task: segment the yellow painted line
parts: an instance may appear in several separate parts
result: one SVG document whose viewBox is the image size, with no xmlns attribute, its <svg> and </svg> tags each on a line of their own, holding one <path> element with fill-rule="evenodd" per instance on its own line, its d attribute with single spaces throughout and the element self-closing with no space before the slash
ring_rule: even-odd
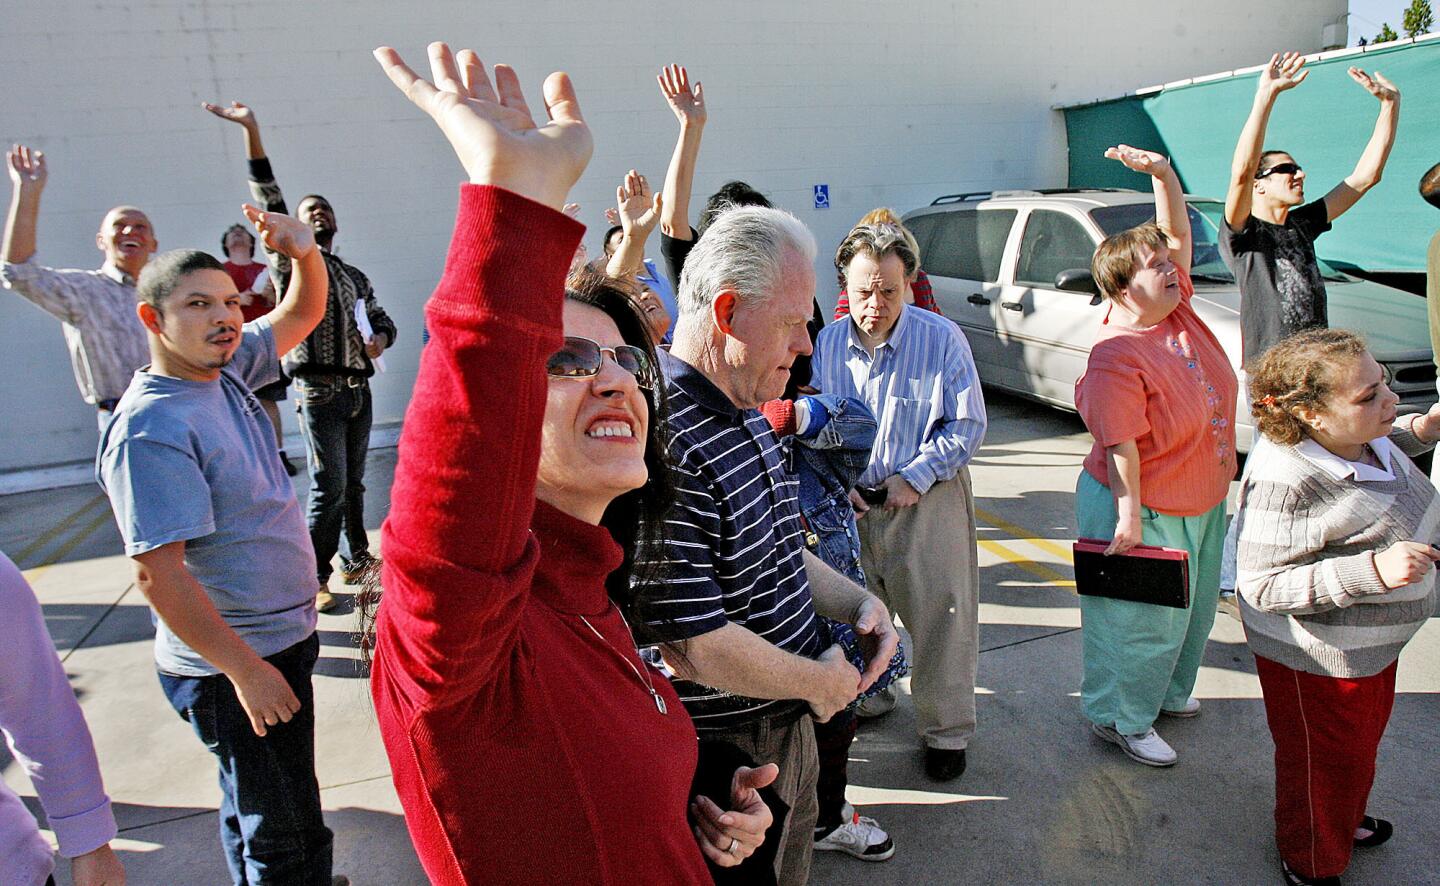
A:
<svg viewBox="0 0 1440 886">
<path fill-rule="evenodd" d="M 1061 558 L 1064 562 L 1073 564 L 1073 555 L 1071 550 L 1062 544 L 1044 538 L 1036 537 L 1034 532 L 1009 522 L 998 516 L 985 510 L 976 508 L 976 516 L 997 528 L 1012 535 L 1016 541 L 1023 541 L 1031 544 L 1038 548 Z"/>
<path fill-rule="evenodd" d="M 1025 571 L 1042 579 L 1055 586 L 1072 588 L 1076 585 L 1073 580 L 1043 564 L 1036 562 L 993 540 L 983 539 L 978 541 L 979 546 Z"/>
<path fill-rule="evenodd" d="M 32 581 L 47 569 L 60 561 L 74 550 L 81 543 L 112 518 L 108 507 L 86 525 L 64 545 L 48 558 L 47 561 L 25 573 L 27 579 Z"/>
<path fill-rule="evenodd" d="M 30 545 L 16 554 L 13 559 L 17 563 L 23 562 L 59 537 L 78 521 L 98 503 L 106 500 L 105 494 L 100 493 L 90 500 L 69 516 L 33 541 Z"/>
</svg>

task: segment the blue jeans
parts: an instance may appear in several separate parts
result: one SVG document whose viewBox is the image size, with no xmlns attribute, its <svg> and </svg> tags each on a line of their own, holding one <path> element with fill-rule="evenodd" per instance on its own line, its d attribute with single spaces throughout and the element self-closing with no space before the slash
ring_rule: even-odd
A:
<svg viewBox="0 0 1440 886">
<path fill-rule="evenodd" d="M 332 869 L 333 836 L 323 821 L 314 763 L 314 699 L 311 676 L 319 651 L 318 634 L 265 659 L 283 674 L 302 706 L 290 722 L 268 727 L 266 737 L 257 737 L 229 679 L 225 676 L 187 677 L 159 674 L 160 685 L 174 708 L 217 759 L 222 797 L 219 812 L 221 841 L 235 886 L 330 886 Z"/>
<path fill-rule="evenodd" d="M 338 550 L 345 567 L 368 558 L 368 539 L 364 524 L 364 476 L 372 418 L 372 397 L 367 383 L 355 388 L 327 377 L 325 382 L 297 377 L 298 409 L 307 450 L 307 461 L 311 485 L 307 505 L 307 521 L 317 563 L 317 578 L 323 585 L 332 573 L 331 562 Z"/>
</svg>

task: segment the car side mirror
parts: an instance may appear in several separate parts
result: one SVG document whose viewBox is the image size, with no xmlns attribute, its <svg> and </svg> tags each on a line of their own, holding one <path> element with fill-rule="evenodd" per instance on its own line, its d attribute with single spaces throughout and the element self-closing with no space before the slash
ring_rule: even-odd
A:
<svg viewBox="0 0 1440 886">
<path fill-rule="evenodd" d="M 1091 305 L 1101 304 L 1102 298 L 1097 285 L 1090 270 L 1082 268 L 1065 269 L 1057 274 L 1055 280 L 1055 286 L 1057 290 L 1092 294 Z"/>
</svg>

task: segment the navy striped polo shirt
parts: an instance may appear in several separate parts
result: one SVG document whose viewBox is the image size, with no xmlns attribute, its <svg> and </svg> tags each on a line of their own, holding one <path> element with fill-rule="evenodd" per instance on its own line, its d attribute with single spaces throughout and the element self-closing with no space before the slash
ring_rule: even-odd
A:
<svg viewBox="0 0 1440 886">
<path fill-rule="evenodd" d="M 667 520 L 664 566 L 649 625 L 654 635 L 671 642 L 702 635 L 733 621 L 783 650 L 813 659 L 823 651 L 820 625 L 815 612 L 803 561 L 804 537 L 797 496 L 799 482 L 783 469 L 781 443 L 762 414 L 756 409 L 741 410 L 695 368 L 663 351 L 659 358 L 666 381 L 671 439 L 669 444 L 678 499 Z M 761 719 L 806 710 L 804 701 L 748 698 L 677 678 L 674 685 L 699 732 L 733 729 Z"/>
</svg>

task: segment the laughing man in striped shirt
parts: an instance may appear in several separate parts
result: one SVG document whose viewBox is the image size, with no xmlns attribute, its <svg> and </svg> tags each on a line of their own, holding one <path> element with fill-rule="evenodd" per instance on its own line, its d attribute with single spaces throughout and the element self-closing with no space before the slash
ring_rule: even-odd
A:
<svg viewBox="0 0 1440 886">
<path fill-rule="evenodd" d="M 967 465 L 982 443 L 987 423 L 980 382 L 965 338 L 953 322 L 904 303 L 904 289 L 920 261 L 901 230 L 894 225 L 863 225 L 855 228 L 837 250 L 835 265 L 851 298 L 851 316 L 831 324 L 819 334 L 812 364 L 812 384 L 827 394 L 862 399 L 880 420 L 869 464 L 859 480 L 868 500 L 852 494 L 859 516 L 863 567 L 870 587 L 900 615 L 913 637 L 913 694 L 928 776 L 947 782 L 965 771 L 965 749 L 976 728 L 974 689 L 978 658 L 978 581 L 974 505 Z M 882 696 L 876 695 L 859 709 L 863 717 Z"/>
<path fill-rule="evenodd" d="M 899 640 L 884 604 L 805 550 L 795 478 L 782 470 L 780 442 L 756 407 L 782 394 L 794 359 L 812 350 L 806 326 L 813 309 L 815 241 L 805 226 L 787 212 L 746 206 L 722 213 L 690 252 L 680 283 L 680 315 L 671 352 L 660 356 L 667 383 L 678 499 L 667 526 L 665 574 L 649 628 L 667 642 L 666 658 L 679 674 L 676 686 L 702 740 L 733 743 L 760 763 L 779 764 L 776 792 L 790 808 L 774 864 L 781 884 L 806 883 L 813 846 L 818 762 L 811 716 L 824 721 L 845 707 L 884 670 Z M 816 613 L 854 625 L 869 655 L 863 676 L 824 635 Z"/>
</svg>

